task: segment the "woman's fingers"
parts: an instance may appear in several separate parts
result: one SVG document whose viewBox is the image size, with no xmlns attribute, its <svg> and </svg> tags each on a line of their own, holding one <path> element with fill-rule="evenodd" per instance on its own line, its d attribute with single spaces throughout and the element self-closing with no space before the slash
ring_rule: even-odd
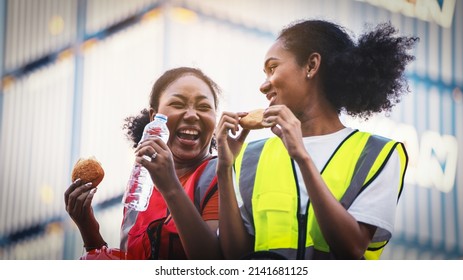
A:
<svg viewBox="0 0 463 280">
<path fill-rule="evenodd" d="M 78 178 L 71 184 L 65 192 L 64 195 L 65 205 L 69 204 L 68 203 L 69 195 L 78 187 L 82 185 L 82 180 L 79 178 Z"/>
<path fill-rule="evenodd" d="M 96 194 L 97 188 L 92 188 L 88 193 L 88 194 L 85 199 L 82 206 L 82 213 L 86 213 L 91 207 L 91 205 L 95 192 Z"/>
<path fill-rule="evenodd" d="M 139 143 L 139 144 L 135 150 L 136 155 L 140 150 L 146 148 L 144 147 L 150 146 L 157 151 L 159 151 L 163 150 L 168 151 L 169 149 L 167 145 L 161 138 L 157 137 L 151 137 L 147 139 L 146 139 Z"/>
<path fill-rule="evenodd" d="M 96 189 L 93 187 L 91 182 L 88 183 L 80 186 L 74 189 L 68 196 L 66 207 L 67 212 L 71 214 L 75 214 L 79 212 L 81 211 L 75 209 L 82 209 L 83 203 L 84 205 L 85 200 L 92 189 Z"/>
</svg>

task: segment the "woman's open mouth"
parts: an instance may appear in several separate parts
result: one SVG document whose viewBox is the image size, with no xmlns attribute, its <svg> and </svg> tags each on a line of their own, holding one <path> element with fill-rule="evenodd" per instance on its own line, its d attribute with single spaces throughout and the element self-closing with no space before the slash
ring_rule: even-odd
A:
<svg viewBox="0 0 463 280">
<path fill-rule="evenodd" d="M 192 129 L 181 129 L 183 130 L 178 130 L 176 134 L 177 137 L 182 144 L 188 145 L 192 145 L 196 144 L 200 136 L 200 132 L 198 130 Z"/>
</svg>

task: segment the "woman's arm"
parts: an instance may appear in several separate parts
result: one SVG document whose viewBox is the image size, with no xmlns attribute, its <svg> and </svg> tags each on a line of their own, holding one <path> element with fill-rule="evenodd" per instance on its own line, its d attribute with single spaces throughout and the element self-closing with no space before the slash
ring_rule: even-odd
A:
<svg viewBox="0 0 463 280">
<path fill-rule="evenodd" d="M 336 199 L 332 194 L 321 177 L 319 172 L 308 154 L 296 160 L 301 171 L 314 212 L 321 230 L 326 241 L 335 255 L 340 259 L 360 259 L 364 254 L 376 230 L 375 226 L 359 223 Z"/>
<path fill-rule="evenodd" d="M 253 240 L 246 230 L 241 215 L 237 202 L 233 184 L 231 167 L 230 169 L 218 167 L 217 174 L 220 193 L 219 191 L 219 218 L 220 222 L 219 227 L 219 238 L 223 253 L 226 259 L 239 259 L 246 254 L 252 252 L 253 246 Z"/>
<path fill-rule="evenodd" d="M 233 173 L 232 168 L 235 158 L 239 153 L 245 139 L 250 130 L 243 130 L 238 137 L 234 138 L 228 135 L 230 131 L 234 136 L 238 130 L 238 126 L 239 118 L 247 114 L 245 113 L 236 113 L 224 112 L 219 122 L 216 133 L 218 150 L 218 160 L 217 171 L 219 191 L 219 237 L 221 248 L 226 259 L 238 259 L 247 253 L 252 252 L 253 244 L 252 238 L 246 231 L 237 202 L 233 181 Z"/>
<path fill-rule="evenodd" d="M 218 221 L 214 220 L 204 221 L 200 214 L 181 186 L 179 182 L 173 182 L 171 186 L 166 186 L 169 190 L 162 193 L 177 228 L 182 244 L 189 259 L 222 259 L 219 242 L 217 237 Z"/>
</svg>

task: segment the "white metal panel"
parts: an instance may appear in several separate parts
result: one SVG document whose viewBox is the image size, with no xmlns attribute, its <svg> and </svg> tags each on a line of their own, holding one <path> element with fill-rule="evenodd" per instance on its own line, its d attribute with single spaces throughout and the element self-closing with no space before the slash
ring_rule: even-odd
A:
<svg viewBox="0 0 463 280">
<path fill-rule="evenodd" d="M 463 84 L 463 24 L 463 1 L 456 1 L 456 9 L 454 19 L 454 23 L 452 27 L 452 34 L 454 41 L 452 52 L 452 56 L 454 57 L 453 68 L 454 73 L 453 77 L 454 81 L 459 84 Z"/>
<path fill-rule="evenodd" d="M 427 219 L 429 224 L 428 234 L 427 238 L 434 247 L 437 247 L 442 244 L 444 238 L 443 234 L 444 230 L 444 221 L 440 218 L 444 215 L 443 211 L 443 207 L 441 204 L 441 192 L 431 187 L 428 194 L 429 196 L 427 203 L 428 204 L 427 211 L 430 215 Z M 437 88 L 429 88 L 427 94 L 427 104 L 428 109 L 423 111 L 427 120 L 427 124 L 426 129 L 440 133 L 441 131 L 440 124 L 442 108 L 440 104 L 440 93 Z M 421 201 L 421 203 L 425 205 L 427 201 Z"/>
<path fill-rule="evenodd" d="M 456 194 L 454 198 L 456 206 L 457 214 L 456 212 L 457 217 L 456 221 L 458 248 L 459 252 L 463 252 L 463 194 L 463 172 L 461 172 L 463 164 L 463 100 L 460 91 L 460 101 L 454 103 L 455 109 L 455 116 L 453 120 L 455 124 L 454 128 L 456 136 L 458 140 L 458 162 L 456 184 Z"/>
<path fill-rule="evenodd" d="M 17 108 L 19 107 L 18 103 L 18 99 L 16 95 L 9 94 L 7 90 L 4 93 L 3 105 L 4 107 L 2 119 L 3 123 L 1 137 L 2 135 L 2 140 L 0 148 L 0 165 L 1 167 L 0 172 L 2 173 L 0 177 L 2 181 L 1 187 L 2 199 L 2 210 L 1 215 L 2 217 L 0 225 L 0 233 L 4 234 L 8 232 L 8 228 L 11 222 L 12 213 L 11 202 L 13 199 L 15 189 L 12 187 L 15 179 L 13 173 L 15 169 L 11 163 L 15 154 L 13 149 L 11 149 L 17 139 L 15 137 L 15 123 L 17 119 L 16 116 Z M 10 91 L 15 91 L 12 87 Z"/>
<path fill-rule="evenodd" d="M 61 259 L 63 247 L 63 243 L 58 241 L 63 240 L 63 230 L 56 224 L 52 224 L 47 227 L 45 234 L 24 239 L 16 243 L 8 249 L 0 251 L 0 259 L 7 260 L 57 260 Z"/>
<path fill-rule="evenodd" d="M 458 246 L 458 221 L 460 213 L 458 211 L 458 182 L 456 179 L 452 191 L 446 193 L 442 193 L 440 198 L 442 203 L 443 214 L 440 218 L 443 222 L 442 228 L 444 236 L 443 237 L 444 248 L 449 251 L 455 250 Z M 456 124 L 455 106 L 451 90 L 442 90 L 441 95 L 441 103 L 442 108 L 440 122 L 441 120 L 441 131 L 442 135 L 455 135 L 455 122 Z M 447 153 L 452 153 L 450 154 L 458 153 L 458 151 L 453 151 L 447 150 Z M 443 169 L 450 168 L 449 166 L 443 166 Z"/>
<path fill-rule="evenodd" d="M 440 27 L 435 24 L 426 23 L 426 36 L 424 37 L 427 49 L 427 55 L 426 57 L 428 61 L 427 68 L 427 74 L 430 78 L 434 80 L 438 80 L 440 75 L 440 49 L 439 47 L 441 39 L 439 33 Z"/>
<path fill-rule="evenodd" d="M 426 23 L 424 22 L 418 22 L 415 19 L 414 24 L 416 27 L 415 33 L 420 39 L 420 43 L 416 45 L 416 51 L 417 49 L 416 56 L 416 72 L 417 74 L 422 76 L 426 76 L 428 71 L 427 68 L 429 66 L 428 57 L 428 38 L 426 35 L 425 26 L 426 28 Z"/>
<path fill-rule="evenodd" d="M 454 75 L 452 68 L 453 64 L 452 49 L 453 48 L 452 41 L 452 28 L 440 28 L 441 37 L 439 51 L 438 53 L 441 61 L 440 78 L 444 83 L 449 84 L 451 83 Z"/>
<path fill-rule="evenodd" d="M 417 241 L 423 246 L 427 246 L 429 241 L 430 233 L 430 227 L 431 219 L 430 221 L 429 202 L 429 189 L 416 186 L 416 191 L 414 199 L 415 208 L 417 221 L 417 227 L 415 232 Z M 415 101 L 415 105 L 417 108 L 416 113 L 415 126 L 417 129 L 420 136 L 422 136 L 422 134 L 426 129 L 428 124 L 428 120 L 426 112 L 428 111 L 429 107 L 427 89 L 426 87 L 419 86 L 417 92 L 415 92 L 416 97 Z"/>
<path fill-rule="evenodd" d="M 123 0 L 87 0 L 86 18 L 86 31 L 88 34 L 92 34 L 104 29 L 125 19 L 137 14 L 148 7 L 161 2 L 160 0 L 133 0 L 129 1 Z"/>
<path fill-rule="evenodd" d="M 72 93 L 72 60 L 69 59 L 33 73 L 23 79 L 17 80 L 10 88 L 5 91 L 4 100 L 9 109 L 5 111 L 5 119 L 10 122 L 2 126 L 2 135 L 6 135 L 10 140 L 1 143 L 1 165 L 7 167 L 1 171 L 6 173 L 3 180 L 1 191 L 5 199 L 5 217 L 1 223 L 1 233 L 6 234 L 21 230 L 45 221 L 56 215 L 62 215 L 64 208 L 62 196 L 68 180 L 69 145 L 70 109 L 70 97 Z"/>
<path fill-rule="evenodd" d="M 55 0 L 9 0 L 7 3 L 8 8 L 7 17 L 7 22 L 5 56 L 5 71 L 12 71 L 56 51 L 67 47 L 71 44 L 71 40 L 75 38 L 76 27 L 75 16 L 71 17 L 66 17 L 76 13 L 76 0 L 63 1 Z"/>
<path fill-rule="evenodd" d="M 5 37 L 5 57 L 4 64 L 5 70 L 11 69 L 19 65 L 18 60 L 19 55 L 11 55 L 13 49 L 19 51 L 23 48 L 20 48 L 18 43 L 21 32 L 18 29 L 19 21 L 20 19 L 19 14 L 21 1 L 9 1 L 7 8 L 7 15 Z"/>
</svg>

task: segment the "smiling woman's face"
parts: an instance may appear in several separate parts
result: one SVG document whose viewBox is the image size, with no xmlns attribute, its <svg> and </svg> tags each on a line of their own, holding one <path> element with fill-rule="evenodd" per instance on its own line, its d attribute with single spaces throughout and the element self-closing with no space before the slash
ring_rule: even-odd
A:
<svg viewBox="0 0 463 280">
<path fill-rule="evenodd" d="M 307 81 L 306 76 L 307 74 L 305 66 L 299 66 L 294 55 L 283 47 L 283 43 L 281 40 L 277 40 L 269 49 L 265 57 L 264 66 L 264 71 L 266 75 L 266 79 L 260 88 L 260 91 L 265 94 L 271 105 L 283 104 L 289 107 L 295 114 L 304 111 L 308 97 Z"/>
<path fill-rule="evenodd" d="M 188 74 L 179 78 L 172 83 L 165 89 L 160 98 L 159 103 L 158 112 L 168 116 L 168 127 L 170 132 L 170 136 L 168 144 L 176 161 L 187 161 L 204 158 L 209 152 L 210 145 L 216 124 L 216 112 L 214 95 L 210 88 L 204 81 L 193 75 Z"/>
</svg>

